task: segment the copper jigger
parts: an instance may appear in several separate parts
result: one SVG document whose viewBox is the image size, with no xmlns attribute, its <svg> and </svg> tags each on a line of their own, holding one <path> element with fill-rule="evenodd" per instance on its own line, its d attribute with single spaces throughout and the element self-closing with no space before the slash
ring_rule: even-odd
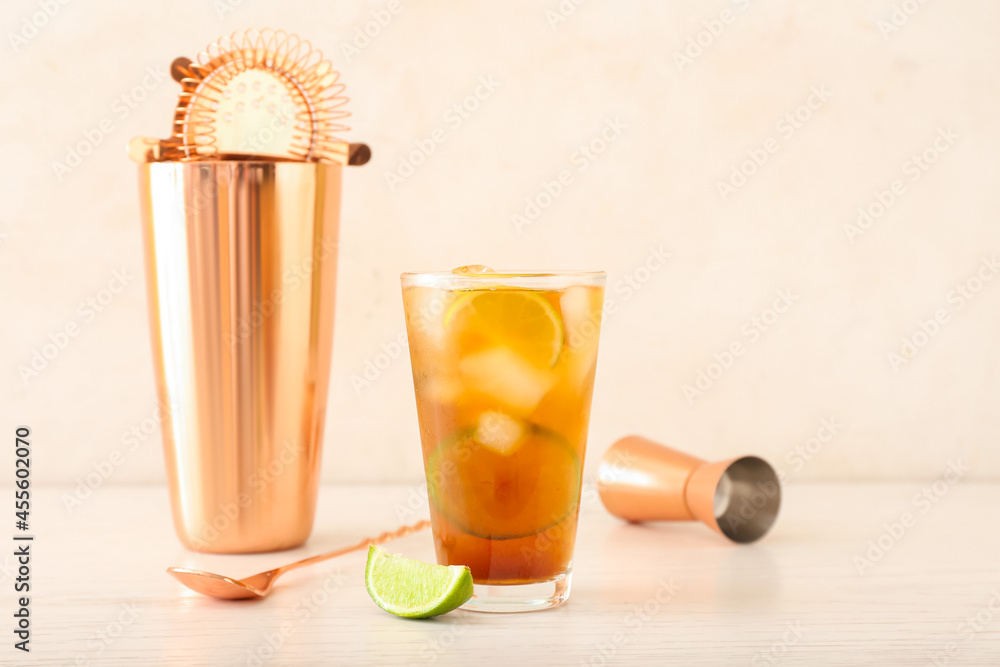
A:
<svg viewBox="0 0 1000 667">
<path fill-rule="evenodd" d="M 753 542 L 766 534 L 775 521 L 780 504 L 781 488 L 777 472 L 765 461 L 753 455 L 711 463 L 639 436 L 628 436 L 614 443 L 605 454 L 599 469 L 598 491 L 605 506 L 614 516 L 633 522 L 663 520 L 672 521 L 699 520 L 720 534 L 738 543 Z"/>
<path fill-rule="evenodd" d="M 332 348 L 342 165 L 306 162 L 242 159 L 138 164 L 148 297 L 155 373 L 161 405 L 167 406 L 162 428 L 175 530 L 186 547 L 203 552 L 234 553 L 288 549 L 302 544 L 311 532 L 315 509 Z"/>
</svg>

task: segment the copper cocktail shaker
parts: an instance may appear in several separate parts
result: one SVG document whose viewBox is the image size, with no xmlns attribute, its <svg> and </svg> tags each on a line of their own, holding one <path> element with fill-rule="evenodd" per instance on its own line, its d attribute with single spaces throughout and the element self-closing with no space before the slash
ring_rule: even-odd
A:
<svg viewBox="0 0 1000 667">
<path fill-rule="evenodd" d="M 332 349 L 342 171 L 345 164 L 366 161 L 367 147 L 346 144 L 327 136 L 342 114 L 336 97 L 323 93 L 331 83 L 329 62 L 309 58 L 308 44 L 281 32 L 238 33 L 212 46 L 194 62 L 180 58 L 171 69 L 183 89 L 169 140 L 134 139 L 129 151 L 138 166 L 152 345 L 159 399 L 169 410 L 162 426 L 174 524 L 184 546 L 198 551 L 232 553 L 288 549 L 302 544 L 311 532 L 315 508 Z"/>
</svg>

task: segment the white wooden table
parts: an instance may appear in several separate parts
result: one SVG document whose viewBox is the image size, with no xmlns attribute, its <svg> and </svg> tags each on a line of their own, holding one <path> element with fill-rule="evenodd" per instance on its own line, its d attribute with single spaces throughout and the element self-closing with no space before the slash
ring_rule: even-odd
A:
<svg viewBox="0 0 1000 667">
<path fill-rule="evenodd" d="M 293 552 L 247 556 L 202 555 L 184 551 L 172 533 L 165 487 L 103 487 L 70 514 L 63 505 L 60 488 L 36 488 L 33 511 L 32 636 L 30 656 L 12 648 L 12 556 L 0 556 L 3 597 L 1 664 L 90 665 L 518 665 L 753 664 L 1000 665 L 1000 485 L 962 483 L 948 489 L 925 513 L 912 499 L 926 484 L 791 485 L 786 488 L 782 514 L 773 532 L 753 546 L 732 546 L 700 524 L 625 525 L 606 514 L 590 488 L 584 498 L 571 602 L 551 611 L 500 616 L 460 611 L 429 621 L 404 620 L 385 614 L 369 600 L 363 585 L 363 552 L 286 576 L 266 601 L 221 602 L 191 594 L 163 572 L 168 565 L 180 565 L 243 576 L 395 527 L 414 490 L 403 486 L 323 488 L 315 533 L 306 547 Z M 426 561 L 434 559 L 429 533 L 420 533 L 394 543 L 392 549 Z M 896 538 L 885 528 L 909 511 L 915 520 Z M 881 538 L 885 553 L 866 553 Z"/>
</svg>

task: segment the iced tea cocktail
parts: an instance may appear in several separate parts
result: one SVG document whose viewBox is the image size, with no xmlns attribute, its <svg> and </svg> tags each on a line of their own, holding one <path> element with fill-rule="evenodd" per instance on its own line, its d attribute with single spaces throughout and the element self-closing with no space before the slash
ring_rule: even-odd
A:
<svg viewBox="0 0 1000 667">
<path fill-rule="evenodd" d="M 435 546 L 440 563 L 470 566 L 477 589 L 468 607 L 492 611 L 515 611 L 553 606 L 568 597 L 603 302 L 605 273 L 493 273 L 480 267 L 435 274 L 403 274 L 404 303 Z"/>
</svg>

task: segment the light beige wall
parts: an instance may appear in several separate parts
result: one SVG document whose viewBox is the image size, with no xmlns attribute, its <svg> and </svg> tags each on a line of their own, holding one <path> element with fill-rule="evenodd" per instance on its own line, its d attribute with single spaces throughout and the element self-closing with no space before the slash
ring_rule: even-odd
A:
<svg viewBox="0 0 1000 667">
<path fill-rule="evenodd" d="M 163 479 L 147 327 L 134 169 L 123 152 L 130 136 L 167 134 L 177 85 L 163 75 L 174 56 L 192 55 L 221 34 L 246 26 L 281 26 L 315 41 L 342 70 L 354 111 L 352 140 L 370 143 L 375 159 L 345 176 L 338 318 L 324 472 L 328 480 L 417 480 L 422 472 L 407 355 L 393 359 L 369 387 L 351 385 L 403 331 L 398 273 L 478 262 L 510 268 L 604 268 L 616 311 L 605 323 L 595 399 L 590 463 L 617 436 L 639 432 L 713 459 L 753 451 L 799 479 L 931 478 L 958 458 L 980 479 L 1000 477 L 1000 330 L 999 225 L 1000 5 L 981 1 L 714 2 L 453 2 L 400 0 L 386 22 L 388 3 L 206 0 L 171 2 L 49 2 L 52 17 L 40 18 L 38 0 L 7 0 L 3 12 L 0 255 L 2 424 L 28 423 L 35 431 L 36 480 L 72 481 L 126 448 L 112 483 L 149 482 Z M 80 330 L 38 376 L 22 382 L 17 368 L 70 323 Z M 439 127 L 445 139 L 401 184 L 386 176 Z M 743 351 L 702 394 L 687 400 L 685 387 L 734 344 Z M 529 225 L 511 221 L 565 169 L 569 183 Z M 98 146 L 71 172 L 57 176 L 52 165 L 89 136 Z M 894 369 L 889 356 L 938 315 L 926 344 Z M 859 207 L 877 207 L 896 180 L 894 202 L 865 229 L 855 227 Z M 124 273 L 124 289 L 92 316 L 86 304 Z M 478 90 L 482 99 L 461 123 L 448 113 Z M 785 310 L 763 332 L 752 322 L 776 302 Z M 604 153 L 585 162 L 578 147 L 607 136 Z M 356 39 L 374 13 L 386 23 L 368 43 Z M 730 193 L 719 189 L 741 165 L 754 173 Z M 990 277 L 970 301 L 958 296 L 957 285 L 976 286 L 978 272 Z M 149 435 L 128 452 L 122 434 L 145 425 Z M 25 20 L 45 24 L 21 44 L 9 36 L 25 30 Z M 797 464 L 794 452 L 818 434 L 812 457 Z M 923 171 L 911 161 L 924 152 L 937 160 Z"/>
</svg>

